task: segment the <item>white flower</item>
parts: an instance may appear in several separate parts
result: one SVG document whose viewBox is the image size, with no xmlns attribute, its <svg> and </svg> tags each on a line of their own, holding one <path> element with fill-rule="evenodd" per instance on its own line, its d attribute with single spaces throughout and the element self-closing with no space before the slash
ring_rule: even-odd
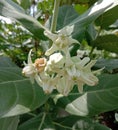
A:
<svg viewBox="0 0 118 130">
<path fill-rule="evenodd" d="M 98 78 L 94 75 L 94 71 L 91 71 L 91 67 L 96 63 L 96 60 L 91 60 L 91 62 L 89 57 L 86 57 L 81 60 L 79 57 L 75 56 L 75 57 L 70 58 L 70 62 L 69 60 L 66 68 L 66 70 L 68 74 L 72 79 L 73 80 L 78 84 L 78 89 L 81 93 L 83 90 L 83 85 L 86 84 L 90 86 L 93 86 L 97 84 L 98 82 Z"/>
<path fill-rule="evenodd" d="M 65 60 L 64 56 L 60 53 L 56 53 L 52 54 L 49 58 L 48 63 L 47 61 L 47 65 L 45 69 L 45 70 L 47 73 L 52 72 L 56 72 L 60 71 L 61 68 L 63 68 Z"/>
<path fill-rule="evenodd" d="M 63 77 L 60 77 L 57 81 L 56 87 L 59 93 L 60 93 L 65 96 L 67 96 L 72 89 L 74 85 L 74 83 L 68 75 L 64 75 Z"/>
<path fill-rule="evenodd" d="M 48 75 L 45 73 L 41 73 L 40 76 L 41 82 L 37 80 L 37 82 L 41 83 L 41 87 L 42 87 L 44 92 L 47 94 L 51 93 L 53 90 L 54 88 L 55 90 L 56 81 L 55 77 L 52 77 Z"/>
<path fill-rule="evenodd" d="M 31 54 L 32 50 L 31 49 L 28 55 L 28 63 L 26 64 L 25 62 L 25 67 L 23 68 L 22 73 L 23 75 L 30 78 L 31 83 L 35 83 L 34 82 L 35 79 L 36 81 L 41 87 L 41 82 L 42 82 L 38 74 L 38 71 L 35 65 L 32 61 L 31 58 Z"/>
<path fill-rule="evenodd" d="M 87 84 L 87 85 L 91 86 L 95 86 L 98 82 L 99 81 L 97 77 L 95 76 L 94 75 L 92 71 L 91 72 L 91 68 L 96 62 L 96 60 L 91 60 L 87 65 L 83 66 L 83 68 L 84 69 L 80 70 L 80 80 Z"/>
<path fill-rule="evenodd" d="M 60 50 L 66 53 L 66 52 L 68 49 L 69 45 L 71 45 L 73 43 L 79 43 L 79 42 L 71 37 L 71 33 L 73 32 L 73 27 L 75 26 L 68 26 L 66 27 L 65 27 L 61 30 L 58 31 L 57 34 L 54 34 L 49 31 L 45 31 L 44 33 L 47 37 L 53 41 L 53 43 L 50 49 L 46 51 L 46 53 L 44 54 L 49 55 L 56 51 Z"/>
<path fill-rule="evenodd" d="M 28 55 L 28 64 L 25 63 L 25 66 L 22 71 L 23 75 L 25 75 L 25 76 L 30 78 L 31 82 L 34 83 L 34 80 L 37 75 L 37 69 L 36 69 L 34 64 L 32 63 L 31 56 L 31 51 L 33 50 L 31 50 Z"/>
<path fill-rule="evenodd" d="M 32 83 L 36 80 L 37 84 L 41 87 L 45 93 L 50 93 L 55 89 L 57 89 L 58 92 L 65 96 L 67 96 L 73 88 L 73 87 L 76 83 L 78 85 L 78 89 L 80 93 L 83 92 L 83 85 L 86 84 L 90 86 L 94 86 L 98 83 L 98 79 L 94 74 L 102 70 L 102 69 L 96 71 L 92 71 L 91 69 L 96 62 L 96 60 L 91 60 L 91 62 L 89 57 L 85 57 L 82 59 L 78 56 L 70 57 L 70 55 L 68 51 L 67 50 L 66 55 L 62 53 L 58 52 L 53 54 L 49 56 L 49 60 L 48 61 L 44 58 L 39 58 L 35 60 L 35 63 L 32 62 L 31 57 L 31 50 L 28 55 L 28 62 L 23 69 L 22 73 L 27 77 L 29 77 Z"/>
<path fill-rule="evenodd" d="M 38 72 L 37 71 L 34 65 L 32 64 L 33 65 L 29 64 L 31 65 L 26 65 L 23 69 L 22 73 L 27 77 L 31 77 L 36 76 L 34 75 Z"/>
</svg>

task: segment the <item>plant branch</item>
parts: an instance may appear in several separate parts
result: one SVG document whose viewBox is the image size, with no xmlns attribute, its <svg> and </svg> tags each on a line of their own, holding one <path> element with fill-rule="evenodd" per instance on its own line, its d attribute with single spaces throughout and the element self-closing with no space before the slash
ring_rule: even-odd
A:
<svg viewBox="0 0 118 130">
<path fill-rule="evenodd" d="M 41 130 L 43 124 L 45 120 L 46 115 L 45 111 L 42 118 L 42 120 L 38 129 L 39 130 Z"/>
<path fill-rule="evenodd" d="M 56 30 L 57 21 L 59 8 L 60 0 L 55 0 L 54 5 L 54 10 L 52 18 L 51 27 L 51 32 L 55 32 Z"/>
<path fill-rule="evenodd" d="M 53 122 L 53 124 L 58 126 L 62 128 L 65 128 L 69 130 L 72 130 L 72 128 L 67 126 L 62 125 L 56 122 Z"/>
</svg>

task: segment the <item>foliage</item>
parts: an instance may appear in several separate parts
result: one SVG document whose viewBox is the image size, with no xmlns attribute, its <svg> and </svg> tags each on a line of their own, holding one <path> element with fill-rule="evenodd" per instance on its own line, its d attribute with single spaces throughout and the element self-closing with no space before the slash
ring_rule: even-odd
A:
<svg viewBox="0 0 118 130">
<path fill-rule="evenodd" d="M 103 120 L 105 112 L 114 112 L 114 119 L 115 124 L 118 124 L 115 120 L 115 116 L 117 115 L 118 105 L 117 101 L 118 99 L 117 93 L 118 93 L 118 48 L 118 15 L 117 17 L 118 4 L 118 0 L 99 0 L 101 1 L 93 0 L 82 0 L 78 1 L 66 0 L 61 1 L 58 14 L 56 30 L 63 30 L 67 26 L 74 26 L 72 37 L 80 42 L 80 44 L 72 44 L 69 49 L 71 56 L 77 55 L 77 50 L 86 50 L 82 58 L 88 56 L 92 59 L 98 59 L 92 70 L 105 67 L 101 74 L 98 76 L 99 80 L 99 83 L 93 87 L 86 85 L 84 85 L 83 93 L 79 93 L 75 85 L 73 89 L 67 97 L 60 94 L 55 90 L 50 94 L 45 94 L 42 89 L 36 83 L 32 84 L 29 79 L 22 76 L 22 69 L 18 67 L 23 67 L 23 61 L 26 61 L 29 50 L 33 48 L 33 53 L 32 57 L 33 61 L 38 57 L 42 57 L 45 55 L 45 51 L 49 49 L 51 42 L 44 34 L 44 31 L 50 30 L 52 28 L 53 16 L 52 18 L 54 3 L 57 1 L 49 0 L 36 1 L 34 0 L 0 0 L 0 16 L 9 17 L 12 21 L 9 23 L 1 19 L 0 28 L 0 97 L 0 126 L 1 130 L 44 130 L 48 129 L 53 130 L 98 130 L 110 130 L 110 128 L 114 130 L 118 129 L 118 126 L 112 126 L 108 123 L 101 122 L 101 117 Z M 37 11 L 31 13 L 31 7 Z"/>
</svg>

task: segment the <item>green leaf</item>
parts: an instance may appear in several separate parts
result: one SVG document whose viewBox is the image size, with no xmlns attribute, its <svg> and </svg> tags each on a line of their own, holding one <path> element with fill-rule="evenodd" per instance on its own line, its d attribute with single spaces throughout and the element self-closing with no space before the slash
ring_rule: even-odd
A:
<svg viewBox="0 0 118 130">
<path fill-rule="evenodd" d="M 115 0 L 108 1 L 104 0 L 100 0 L 97 2 L 89 9 L 83 14 L 77 17 L 76 19 L 72 20 L 70 24 L 69 24 L 70 26 L 74 25 L 74 29 L 75 29 L 73 32 L 73 37 L 76 38 L 77 38 L 79 33 L 83 30 L 85 29 L 85 27 L 94 21 L 102 14 L 107 10 L 111 9 L 109 8 L 113 8 L 113 7 L 118 5 L 118 3 L 115 2 Z"/>
<path fill-rule="evenodd" d="M 26 1 L 22 0 L 11 0 L 14 2 L 18 4 L 24 9 L 26 10 L 30 8 L 29 7 L 31 6 L 31 1 L 29 0 L 24 0 Z"/>
<path fill-rule="evenodd" d="M 69 5 L 65 5 L 61 7 L 60 6 L 59 11 L 57 23 L 57 30 L 59 30 L 64 27 L 68 25 L 75 19 L 79 17 L 78 13 L 75 11 L 73 6 Z M 81 28 L 77 29 L 79 28 L 74 28 L 73 32 L 77 35 L 78 35 L 80 36 L 75 38 L 78 39 L 80 42 L 82 40 L 84 36 L 84 32 L 85 28 L 81 27 L 83 28 Z"/>
<path fill-rule="evenodd" d="M 83 39 L 86 28 L 86 27 L 94 21 L 102 14 L 107 10 L 110 8 L 108 7 L 112 8 L 117 5 L 114 1 L 115 0 L 107 1 L 107 2 L 103 0 L 101 0 L 96 3 L 84 13 L 82 15 L 78 15 L 76 11 L 74 10 L 73 6 L 64 6 L 60 8 L 58 18 L 57 26 L 57 30 L 58 30 L 66 26 L 74 26 L 74 29 L 72 35 L 74 38 L 80 41 Z"/>
<path fill-rule="evenodd" d="M 110 130 L 110 128 L 109 128 L 98 123 L 97 123 L 91 119 L 81 117 L 77 116 L 71 116 L 73 115 L 65 117 L 64 118 L 60 118 L 54 121 L 55 127 L 56 125 L 56 130 Z"/>
<path fill-rule="evenodd" d="M 40 124 L 43 114 L 42 113 L 40 114 L 39 115 L 28 120 L 19 125 L 18 130 L 30 130 L 28 129 L 34 130 L 38 130 L 38 128 Z"/>
<path fill-rule="evenodd" d="M 84 92 L 83 94 L 79 94 L 76 90 L 74 93 L 69 93 L 71 94 L 67 97 L 62 97 L 58 99 L 57 104 L 58 105 L 60 105 L 65 108 L 66 111 L 70 113 L 75 115 L 86 116 L 88 115 L 93 116 L 97 114 L 118 109 L 118 102 L 117 104 L 118 98 L 117 94 L 118 92 L 118 74 L 111 75 L 105 74 L 107 75 L 101 75 L 99 78 L 99 84 L 96 86 L 92 87 L 88 86 L 84 86 Z"/>
<path fill-rule="evenodd" d="M 96 38 L 97 39 L 93 41 L 93 45 L 99 49 L 102 50 L 102 49 L 112 52 L 118 53 L 118 36 L 110 34 L 108 35 L 100 36 Z"/>
<path fill-rule="evenodd" d="M 91 45 L 92 41 L 95 40 L 98 33 L 97 32 L 95 29 L 93 22 L 92 24 L 88 25 L 86 32 L 86 39 L 88 44 Z"/>
<path fill-rule="evenodd" d="M 95 65 L 95 67 L 100 68 L 106 67 L 104 69 L 108 71 L 112 71 L 116 69 L 118 69 L 118 59 L 99 59 Z"/>
<path fill-rule="evenodd" d="M 100 0 L 97 2 L 89 9 L 82 15 L 73 20 L 70 24 L 70 25 L 82 23 L 80 24 L 85 25 L 92 22 L 93 21 L 106 11 L 118 5 L 118 2 L 115 0 L 105 1 L 107 0 Z M 83 24 L 82 22 L 83 20 Z"/>
<path fill-rule="evenodd" d="M 30 119 L 25 122 L 24 122 L 21 124 L 20 125 L 18 128 L 18 130 L 31 130 L 29 129 L 34 130 L 38 130 L 39 127 L 42 121 L 44 114 L 45 113 L 40 113 L 40 114 Z M 45 117 L 44 121 L 42 125 L 41 130 L 43 130 L 47 128 L 48 130 L 50 127 L 50 130 L 54 130 L 53 127 L 54 129 L 54 125 L 52 123 L 52 119 L 51 121 L 50 115 L 47 114 Z"/>
<path fill-rule="evenodd" d="M 88 1 L 80 1 L 85 4 L 80 4 L 82 3 L 78 4 L 75 4 L 74 7 L 76 11 L 80 14 L 84 13 L 88 8 Z"/>
<path fill-rule="evenodd" d="M 17 130 L 17 128 L 19 121 L 19 116 L 15 116 L 17 117 L 12 117 L 4 118 L 0 119 L 0 130 Z"/>
<path fill-rule="evenodd" d="M 39 39 L 43 39 L 44 40 L 46 38 L 43 33 L 44 29 L 44 26 L 42 25 L 36 20 L 32 17 L 25 14 L 24 10 L 18 5 L 12 1 L 10 0 L 0 0 L 0 15 L 7 17 L 9 17 L 14 19 L 21 23 L 24 27 L 30 31 L 34 36 L 35 37 Z"/>
<path fill-rule="evenodd" d="M 1 60 L 0 65 L 0 67 L 17 67 L 11 60 L 10 58 L 6 57 L 0 56 L 0 62 Z"/>
<path fill-rule="evenodd" d="M 70 23 L 71 23 L 72 20 L 77 18 L 79 16 L 77 12 L 74 10 L 73 6 L 69 5 L 65 5 L 59 8 L 59 12 L 57 22 L 57 30 L 59 30 L 64 27 Z"/>
<path fill-rule="evenodd" d="M 2 63 L 2 64 L 0 67 L 0 105 L 1 103 L 0 112 L 0 117 L 7 117 L 22 114 L 28 112 L 37 108 L 38 107 L 39 107 L 46 102 L 49 96 L 45 95 L 43 92 L 42 88 L 40 87 L 36 84 L 31 84 L 31 81 L 30 83 L 29 79 L 23 77 L 21 73 L 21 69 L 17 67 L 11 65 L 9 61 L 9 60 L 0 57 L 0 63 Z M 5 66 L 3 66 L 4 63 Z"/>
<path fill-rule="evenodd" d="M 21 5 L 24 9 L 28 9 L 29 8 L 31 4 L 30 0 L 24 0 L 26 1 L 22 0 L 21 1 Z"/>
<path fill-rule="evenodd" d="M 50 130 L 71 130 L 75 128 L 75 130 L 87 130 L 91 128 L 93 130 L 111 130 L 105 126 L 101 125 L 102 124 L 97 123 L 91 119 L 86 118 L 77 116 L 75 116 L 69 115 L 71 116 L 63 117 L 59 118 L 59 117 L 55 119 L 49 120 L 49 117 L 46 117 L 46 119 L 44 121 L 42 128 L 46 128 L 49 129 L 50 127 Z M 37 130 L 39 126 L 42 119 L 42 116 L 44 115 L 41 114 L 37 116 L 33 118 L 32 118 L 29 120 L 23 123 L 19 126 L 18 130 L 29 130 L 29 129 L 33 130 Z"/>
<path fill-rule="evenodd" d="M 115 7 L 109 10 L 102 15 L 96 20 L 96 23 L 99 27 L 100 25 L 102 29 L 108 28 L 109 26 L 110 25 L 114 23 L 118 18 L 118 16 L 116 12 L 118 12 L 118 6 L 115 6 Z"/>
</svg>

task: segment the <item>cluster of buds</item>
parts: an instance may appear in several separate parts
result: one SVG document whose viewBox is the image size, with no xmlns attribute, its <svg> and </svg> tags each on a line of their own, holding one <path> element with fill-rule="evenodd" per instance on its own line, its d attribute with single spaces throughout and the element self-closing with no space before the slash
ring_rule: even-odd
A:
<svg viewBox="0 0 118 130">
<path fill-rule="evenodd" d="M 91 60 L 91 62 L 89 57 L 85 57 L 82 59 L 79 55 L 72 57 L 70 56 L 69 47 L 72 43 L 77 43 L 79 44 L 77 40 L 76 40 L 71 37 L 71 33 L 73 32 L 73 27 L 65 27 L 65 28 L 57 32 L 57 34 L 54 34 L 49 31 L 45 31 L 45 33 L 44 33 L 47 37 L 53 41 L 53 43 L 50 49 L 46 51 L 45 55 L 49 57 L 47 58 L 49 59 L 43 58 L 36 59 L 34 63 L 32 62 L 31 57 L 31 51 L 29 52 L 28 59 L 28 64 L 25 64 L 25 66 L 23 69 L 23 73 L 27 78 L 28 76 L 33 84 L 34 80 L 38 83 L 40 87 L 42 87 L 45 93 L 50 93 L 55 89 L 57 89 L 57 91 L 65 96 L 67 96 L 73 88 L 74 85 L 77 85 L 78 87 L 79 92 L 83 92 L 83 85 L 86 84 L 90 86 L 93 86 L 97 84 L 98 82 L 98 78 L 93 74 L 96 72 L 92 71 L 91 72 L 91 68 L 96 62 L 96 60 Z M 102 70 L 97 70 L 100 71 Z"/>
</svg>

